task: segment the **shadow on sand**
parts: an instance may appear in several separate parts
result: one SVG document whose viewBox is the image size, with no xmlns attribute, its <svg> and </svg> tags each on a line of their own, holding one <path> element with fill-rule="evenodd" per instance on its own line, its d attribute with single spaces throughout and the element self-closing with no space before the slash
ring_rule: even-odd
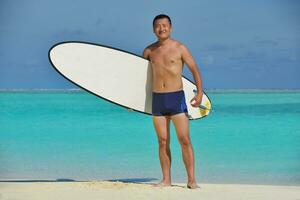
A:
<svg viewBox="0 0 300 200">
<path fill-rule="evenodd" d="M 84 181 L 79 181 L 72 179 L 63 178 L 59 178 L 59 179 L 50 180 L 42 179 L 37 179 L 27 180 L 29 179 L 25 180 L 27 179 L 21 180 L 17 180 L 13 179 L 9 180 L 0 180 L 0 183 L 3 182 L 21 183 L 27 183 L 42 182 L 86 182 Z"/>
<path fill-rule="evenodd" d="M 103 181 L 115 182 L 130 183 L 141 184 L 145 184 L 154 186 L 158 183 L 151 182 L 154 181 L 159 180 L 156 178 L 129 178 L 127 179 L 115 179 L 105 180 Z M 174 184 L 170 185 L 173 187 L 177 187 L 184 188 L 186 187 L 180 185 Z"/>
<path fill-rule="evenodd" d="M 126 183 L 131 183 L 140 184 L 151 185 L 155 186 L 157 184 L 152 181 L 156 181 L 159 179 L 155 178 L 132 178 L 116 179 L 98 180 L 77 180 L 65 178 L 60 178 L 58 179 L 52 179 L 54 180 L 46 179 L 16 179 L 0 180 L 0 183 L 29 183 L 48 182 L 80 182 L 99 181 L 117 182 Z M 172 187 L 179 187 L 183 188 L 183 186 L 172 184 Z"/>
</svg>

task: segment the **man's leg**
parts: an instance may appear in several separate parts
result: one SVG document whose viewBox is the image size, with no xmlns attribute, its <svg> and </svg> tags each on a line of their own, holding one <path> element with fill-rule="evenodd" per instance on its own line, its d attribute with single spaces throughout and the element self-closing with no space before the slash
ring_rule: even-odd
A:
<svg viewBox="0 0 300 200">
<path fill-rule="evenodd" d="M 171 176 L 170 172 L 171 166 L 171 154 L 169 145 L 170 143 L 170 118 L 165 116 L 153 116 L 153 121 L 155 129 L 157 134 L 159 146 L 159 157 L 162 170 L 163 177 L 162 181 L 157 185 L 159 186 L 167 186 L 171 185 Z"/>
<path fill-rule="evenodd" d="M 185 113 L 182 113 L 171 116 L 171 118 L 173 122 L 179 142 L 181 146 L 183 159 L 187 172 L 188 177 L 188 181 L 187 186 L 190 188 L 196 188 L 198 187 L 196 183 L 194 169 L 194 154 L 190 138 L 189 131 L 189 122 L 188 118 Z"/>
</svg>

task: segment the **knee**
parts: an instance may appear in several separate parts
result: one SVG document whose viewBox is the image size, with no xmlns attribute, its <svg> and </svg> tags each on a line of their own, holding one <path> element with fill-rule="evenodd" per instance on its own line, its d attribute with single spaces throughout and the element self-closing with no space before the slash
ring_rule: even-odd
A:
<svg viewBox="0 0 300 200">
<path fill-rule="evenodd" d="M 167 138 L 161 137 L 159 137 L 158 140 L 159 146 L 162 147 L 167 147 L 168 146 L 168 142 Z"/>
<path fill-rule="evenodd" d="M 182 147 L 190 147 L 191 146 L 191 142 L 189 137 L 187 136 L 183 136 L 179 138 L 179 141 Z"/>
</svg>

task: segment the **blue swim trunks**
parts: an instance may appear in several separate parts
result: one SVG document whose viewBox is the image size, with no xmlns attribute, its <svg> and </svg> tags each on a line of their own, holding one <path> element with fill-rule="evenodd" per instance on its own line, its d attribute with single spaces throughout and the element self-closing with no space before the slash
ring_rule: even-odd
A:
<svg viewBox="0 0 300 200">
<path fill-rule="evenodd" d="M 185 95 L 183 90 L 179 90 L 181 91 L 163 93 L 159 93 L 153 92 L 152 95 L 152 114 L 155 116 L 167 116 L 174 115 L 180 113 L 187 113 L 188 112 L 187 107 L 185 100 Z"/>
</svg>

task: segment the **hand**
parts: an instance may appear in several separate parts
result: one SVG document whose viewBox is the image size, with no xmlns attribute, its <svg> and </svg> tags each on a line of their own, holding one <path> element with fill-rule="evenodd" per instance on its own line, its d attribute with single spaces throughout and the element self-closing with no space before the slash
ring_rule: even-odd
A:
<svg viewBox="0 0 300 200">
<path fill-rule="evenodd" d="M 203 93 L 199 94 L 196 95 L 196 96 L 191 99 L 190 104 L 194 107 L 199 107 L 201 103 L 202 99 Z"/>
</svg>

